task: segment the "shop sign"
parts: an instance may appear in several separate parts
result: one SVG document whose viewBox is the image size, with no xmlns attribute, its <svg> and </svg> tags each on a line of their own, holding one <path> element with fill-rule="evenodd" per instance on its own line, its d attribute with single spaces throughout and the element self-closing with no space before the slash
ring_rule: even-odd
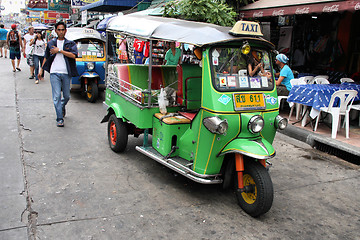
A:
<svg viewBox="0 0 360 240">
<path fill-rule="evenodd" d="M 256 9 L 240 10 L 240 16 L 243 18 L 256 18 L 272 16 L 279 16 L 299 14 L 322 13 L 326 13 L 346 11 L 354 11 L 360 10 L 360 1 L 336 1 L 336 4 L 327 2 L 328 3 L 305 4 L 301 6 L 275 6 L 264 9 Z M 276 2 L 278 1 L 273 1 Z M 248 5 L 249 6 L 252 4 Z"/>
<path fill-rule="evenodd" d="M 272 14 L 272 16 L 283 16 L 285 14 L 285 10 L 283 9 L 279 9 L 281 10 L 274 10 Z"/>
<path fill-rule="evenodd" d="M 310 8 L 309 7 L 306 7 L 302 8 L 297 8 L 295 12 L 295 14 L 308 14 L 310 12 Z"/>
<path fill-rule="evenodd" d="M 333 5 L 331 6 L 324 6 L 323 11 L 324 12 L 338 12 L 339 10 L 339 5 Z"/>
<path fill-rule="evenodd" d="M 30 0 L 27 6 L 28 9 L 31 10 L 42 11 L 47 9 L 48 7 L 48 5 L 47 0 Z"/>
<path fill-rule="evenodd" d="M 44 19 L 47 20 L 55 20 L 60 18 L 60 17 L 64 19 L 67 19 L 71 16 L 67 13 L 61 13 L 53 11 L 44 11 Z"/>
<path fill-rule="evenodd" d="M 37 11 L 29 11 L 29 18 L 40 18 L 41 12 Z"/>
<path fill-rule="evenodd" d="M 50 10 L 64 12 L 69 12 L 70 10 L 70 4 L 66 3 L 65 3 L 61 0 L 49 0 L 48 9 Z"/>
</svg>

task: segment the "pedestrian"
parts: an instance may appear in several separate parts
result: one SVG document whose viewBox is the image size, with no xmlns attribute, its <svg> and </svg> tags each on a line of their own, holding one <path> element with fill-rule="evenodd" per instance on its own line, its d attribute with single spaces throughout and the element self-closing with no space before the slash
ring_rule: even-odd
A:
<svg viewBox="0 0 360 240">
<path fill-rule="evenodd" d="M 39 83 L 39 79 L 38 75 L 39 71 L 39 65 L 41 68 L 41 64 L 43 63 L 45 52 L 46 47 L 46 43 L 40 30 L 37 30 L 35 34 L 35 38 L 30 41 L 30 46 L 33 46 L 34 48 L 33 54 L 34 68 L 35 75 L 36 81 L 35 79 L 35 84 L 37 84 Z"/>
<path fill-rule="evenodd" d="M 3 24 L 0 24 L 0 50 L 1 54 L 0 58 L 1 57 L 5 56 L 3 57 L 7 58 L 7 43 L 6 38 L 7 40 L 7 35 L 8 31 L 5 29 Z M 4 49 L 4 53 L 3 55 L 3 51 Z"/>
<path fill-rule="evenodd" d="M 166 52 L 165 56 L 164 65 L 177 65 L 181 63 L 181 51 L 180 49 L 175 47 L 175 42 L 170 42 L 170 49 Z"/>
<path fill-rule="evenodd" d="M 289 93 L 292 87 L 290 81 L 291 79 L 295 79 L 291 69 L 290 68 L 287 64 L 288 60 L 289 60 L 287 56 L 283 54 L 278 54 L 276 57 L 275 63 L 281 68 L 280 72 L 275 74 L 275 76 L 279 78 L 276 81 L 277 90 L 278 96 L 288 96 Z"/>
<path fill-rule="evenodd" d="M 16 29 L 16 24 L 12 24 L 11 27 L 11 31 L 8 32 L 7 37 L 7 45 L 9 46 L 10 50 L 10 57 L 12 64 L 13 68 L 13 72 L 16 72 L 16 70 L 21 71 L 21 70 L 19 67 L 21 59 L 21 50 L 23 49 L 23 45 L 21 39 L 21 35 Z M 15 58 L 17 58 L 17 66 L 15 69 Z"/>
<path fill-rule="evenodd" d="M 30 75 L 29 79 L 33 79 L 35 78 L 34 73 L 34 67 L 33 52 L 33 48 L 34 47 L 30 46 L 30 42 L 35 36 L 34 31 L 34 27 L 30 26 L 28 29 L 28 33 L 24 35 L 23 45 L 25 46 L 24 54 L 24 58 L 25 56 L 27 60 L 27 64 L 29 65 L 30 69 Z"/>
<path fill-rule="evenodd" d="M 42 67 L 37 77 L 42 80 L 42 75 L 44 70 L 50 73 L 50 84 L 51 82 L 53 100 L 57 118 L 56 119 L 56 124 L 59 128 L 64 126 L 64 117 L 66 113 L 65 107 L 70 98 L 70 84 L 71 78 L 79 75 L 77 71 L 76 64 L 76 60 L 75 60 L 78 55 L 78 51 L 76 43 L 65 38 L 66 30 L 66 24 L 61 21 L 55 24 L 55 30 L 57 37 L 48 42 L 45 52 L 45 55 Z M 61 97 L 61 90 L 63 94 L 63 97 Z"/>
</svg>

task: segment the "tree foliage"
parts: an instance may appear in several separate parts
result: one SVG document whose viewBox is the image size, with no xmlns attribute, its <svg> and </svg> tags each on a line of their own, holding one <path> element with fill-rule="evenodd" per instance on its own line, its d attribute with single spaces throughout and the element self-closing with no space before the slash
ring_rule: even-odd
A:
<svg viewBox="0 0 360 240">
<path fill-rule="evenodd" d="M 223 26 L 230 26 L 234 25 L 236 13 L 234 12 L 232 8 L 227 5 L 227 3 L 221 0 L 183 0 L 179 1 L 173 1 L 169 2 L 165 5 L 164 12 L 163 16 L 167 17 L 178 18 L 188 20 L 204 22 L 211 23 Z"/>
</svg>

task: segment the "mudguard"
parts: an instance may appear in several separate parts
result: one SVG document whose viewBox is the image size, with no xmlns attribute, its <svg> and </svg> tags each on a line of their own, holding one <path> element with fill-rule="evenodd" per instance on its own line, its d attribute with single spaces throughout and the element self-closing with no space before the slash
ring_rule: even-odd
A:
<svg viewBox="0 0 360 240">
<path fill-rule="evenodd" d="M 82 78 L 84 77 L 89 78 L 99 78 L 99 75 L 95 72 L 85 72 L 79 77 Z"/>
<path fill-rule="evenodd" d="M 119 104 L 117 103 L 112 103 L 111 105 L 107 107 L 107 111 L 108 111 L 107 115 L 102 119 L 101 123 L 107 122 L 112 114 L 113 113 L 115 113 L 116 117 L 120 119 L 124 122 L 126 121 L 123 116 L 123 113 Z"/>
<path fill-rule="evenodd" d="M 252 139 L 234 139 L 223 148 L 218 155 L 219 156 L 229 153 L 238 153 L 257 159 L 267 159 L 271 158 L 275 156 L 275 150 L 271 144 L 266 140 L 264 138 L 258 137 L 260 138 Z"/>
</svg>

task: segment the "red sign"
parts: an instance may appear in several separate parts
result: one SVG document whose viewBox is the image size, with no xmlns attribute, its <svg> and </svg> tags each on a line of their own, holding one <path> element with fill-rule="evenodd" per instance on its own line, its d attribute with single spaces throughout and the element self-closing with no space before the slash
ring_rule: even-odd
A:
<svg viewBox="0 0 360 240">
<path fill-rule="evenodd" d="M 71 16 L 67 13 L 65 13 L 51 12 L 50 11 L 47 13 L 49 18 L 59 18 L 60 16 L 64 18 L 65 19 L 66 17 L 66 19 L 70 17 Z"/>
<path fill-rule="evenodd" d="M 246 9 L 240 10 L 240 18 L 256 18 L 273 16 L 296 15 L 300 14 L 319 13 L 325 13 L 347 11 L 355 11 L 360 10 L 360 1 L 337 1 L 335 2 L 307 4 L 293 6 L 276 6 L 268 8 L 259 9 L 251 9 L 251 4 L 246 6 L 245 8 L 249 8 L 249 10 Z"/>
</svg>

